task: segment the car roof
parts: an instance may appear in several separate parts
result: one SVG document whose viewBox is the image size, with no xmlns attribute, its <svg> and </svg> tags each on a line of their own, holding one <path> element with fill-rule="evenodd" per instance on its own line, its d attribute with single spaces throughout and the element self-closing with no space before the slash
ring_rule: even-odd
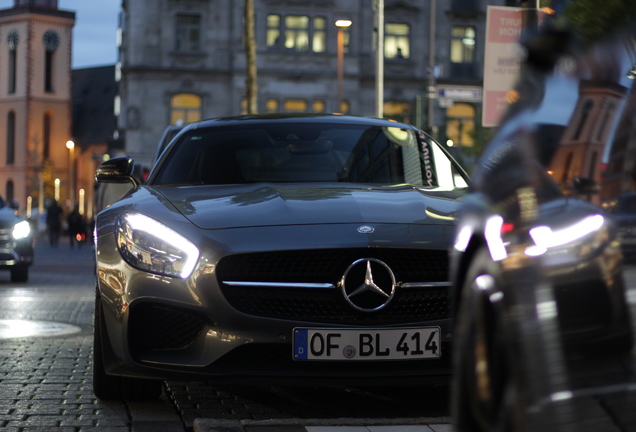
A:
<svg viewBox="0 0 636 432">
<path fill-rule="evenodd" d="M 395 127 L 411 129 L 416 129 L 411 125 L 390 120 L 368 117 L 334 114 L 316 114 L 294 113 L 276 113 L 274 114 L 257 114 L 216 118 L 205 120 L 190 124 L 185 128 L 192 129 L 219 126 L 246 124 L 281 123 L 314 123 L 353 124 L 388 127 Z"/>
</svg>

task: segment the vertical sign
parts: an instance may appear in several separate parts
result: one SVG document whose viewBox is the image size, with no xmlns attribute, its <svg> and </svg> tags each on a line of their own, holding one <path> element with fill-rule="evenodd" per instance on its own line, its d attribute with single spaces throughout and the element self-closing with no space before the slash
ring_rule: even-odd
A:
<svg viewBox="0 0 636 432">
<path fill-rule="evenodd" d="M 508 104 L 506 97 L 508 93 L 514 86 L 519 75 L 521 58 L 521 51 L 518 44 L 522 29 L 522 8 L 487 6 L 487 27 L 484 66 L 484 81 L 482 125 L 486 127 L 498 126 L 500 120 Z"/>
</svg>

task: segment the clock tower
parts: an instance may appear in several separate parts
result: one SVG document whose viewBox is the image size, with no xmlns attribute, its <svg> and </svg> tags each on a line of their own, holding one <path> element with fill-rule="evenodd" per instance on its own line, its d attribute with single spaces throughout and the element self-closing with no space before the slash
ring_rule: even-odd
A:
<svg viewBox="0 0 636 432">
<path fill-rule="evenodd" d="M 43 206 L 46 198 L 53 199 L 58 198 L 62 204 L 73 201 L 74 163 L 73 150 L 65 144 L 71 140 L 72 120 L 71 65 L 72 31 L 75 21 L 75 13 L 58 9 L 57 0 L 14 0 L 13 8 L 0 10 L 0 195 L 7 200 L 15 200 L 23 211 Z"/>
</svg>

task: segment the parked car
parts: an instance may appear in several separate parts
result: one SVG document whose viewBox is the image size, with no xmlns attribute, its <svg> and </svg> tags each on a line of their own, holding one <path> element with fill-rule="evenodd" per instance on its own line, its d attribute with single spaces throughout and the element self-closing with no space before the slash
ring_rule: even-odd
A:
<svg viewBox="0 0 636 432">
<path fill-rule="evenodd" d="M 301 383 L 393 383 L 421 380 L 448 382 L 450 367 L 449 349 L 448 249 L 451 245 L 455 212 L 467 185 L 467 176 L 446 150 L 421 131 L 409 125 L 385 120 L 335 115 L 286 115 L 282 114 L 215 119 L 188 125 L 162 154 L 144 185 L 139 185 L 96 217 L 97 282 L 95 324 L 94 393 L 104 399 L 157 397 L 162 391 L 159 379 L 180 378 L 254 383 L 257 379 Z M 132 182 L 133 160 L 123 157 L 100 164 L 96 176 L 100 182 Z"/>
<path fill-rule="evenodd" d="M 636 399 L 634 390 L 633 313 L 635 281 L 626 278 L 621 245 L 628 238 L 619 231 L 616 215 L 607 210 L 622 194 L 636 190 L 636 136 L 634 132 L 636 105 L 634 78 L 636 26 L 619 37 L 579 52 L 564 45 L 568 37 L 555 27 L 549 28 L 527 44 L 528 54 L 519 83 L 511 93 L 513 102 L 471 176 L 470 193 L 464 198 L 458 218 L 451 263 L 453 311 L 456 317 L 453 334 L 454 375 L 451 408 L 454 426 L 459 431 L 565 431 L 636 430 L 636 421 L 632 413 Z"/>
<path fill-rule="evenodd" d="M 0 198 L 0 270 L 10 270 L 10 277 L 12 282 L 24 282 L 28 281 L 29 273 L 29 268 L 32 264 L 34 259 L 34 237 L 30 222 L 16 215 L 17 204 L 10 205 L 4 199 Z"/>
</svg>

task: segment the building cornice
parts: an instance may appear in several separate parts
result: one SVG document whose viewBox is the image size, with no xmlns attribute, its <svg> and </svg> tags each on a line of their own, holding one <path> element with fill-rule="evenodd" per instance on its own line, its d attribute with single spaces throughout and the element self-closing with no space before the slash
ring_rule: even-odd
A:
<svg viewBox="0 0 636 432">
<path fill-rule="evenodd" d="M 30 14 L 42 15 L 51 16 L 68 19 L 75 20 L 75 12 L 44 7 L 36 5 L 26 5 L 14 7 L 10 9 L 6 9 L 0 10 L 0 18 L 19 15 Z"/>
</svg>

